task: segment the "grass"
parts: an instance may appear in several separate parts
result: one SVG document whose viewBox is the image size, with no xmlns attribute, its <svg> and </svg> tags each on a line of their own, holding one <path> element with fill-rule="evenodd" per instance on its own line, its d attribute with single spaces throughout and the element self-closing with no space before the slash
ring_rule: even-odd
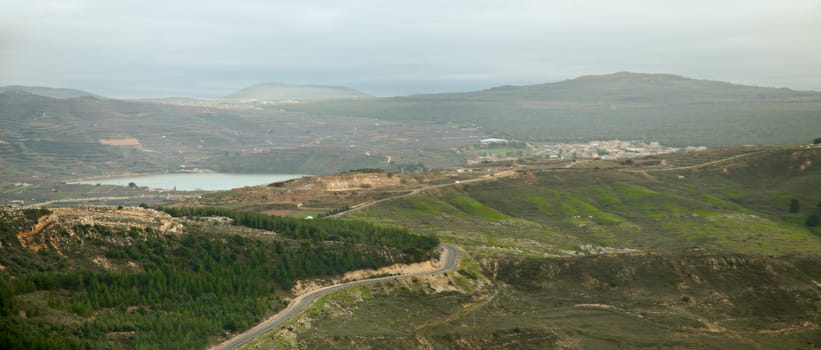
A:
<svg viewBox="0 0 821 350">
<path fill-rule="evenodd" d="M 775 149 L 758 156 L 742 158 L 735 162 L 710 169 L 686 172 L 683 181 L 676 172 L 643 174 L 609 170 L 585 169 L 536 173 L 536 181 L 508 179 L 447 189 L 433 194 L 423 194 L 385 203 L 357 213 L 357 217 L 384 223 L 407 226 L 419 232 L 438 234 L 466 247 L 477 254 L 505 255 L 562 254 L 563 247 L 589 244 L 646 250 L 673 250 L 700 247 L 740 252 L 783 254 L 821 251 L 821 237 L 803 223 L 821 196 L 821 171 L 813 170 L 793 174 L 776 169 L 793 169 L 792 161 L 805 164 L 808 159 L 821 164 L 821 152 L 808 150 L 793 156 L 794 150 Z M 802 212 L 793 216 L 785 212 L 790 198 L 799 198 L 802 204 Z M 728 176 L 721 171 L 728 166 L 734 169 Z M 490 250 L 482 246 L 500 248 Z"/>
<path fill-rule="evenodd" d="M 328 313 L 330 309 L 334 308 L 333 304 L 337 305 L 340 304 L 350 304 L 365 297 L 369 296 L 370 292 L 366 287 L 352 287 L 343 290 L 334 292 L 317 299 L 306 311 L 309 315 L 316 317 Z"/>
<path fill-rule="evenodd" d="M 467 294 L 449 292 L 433 293 L 426 287 L 427 281 L 420 279 L 407 284 L 387 283 L 365 287 L 371 293 L 359 299 L 359 293 L 342 291 L 332 294 L 339 297 L 318 308 L 332 311 L 291 323 L 294 330 L 292 347 L 335 349 L 348 348 L 418 348 L 426 345 L 435 348 L 638 348 L 800 348 L 814 342 L 816 330 L 801 325 L 816 319 L 815 290 L 807 288 L 812 282 L 803 266 L 817 266 L 817 259 L 781 260 L 776 258 L 714 255 L 695 254 L 684 256 L 652 255 L 583 257 L 566 259 L 496 259 L 483 265 L 485 270 L 494 270 L 493 284 L 477 288 Z M 275 337 L 257 344 L 263 348 L 284 342 Z M 451 280 L 456 285 L 469 283 L 467 274 L 460 271 L 461 276 Z M 463 260 L 462 270 L 478 268 L 475 263 Z M 791 328 L 789 332 L 764 332 Z"/>
<path fill-rule="evenodd" d="M 484 276 L 482 269 L 479 265 L 468 256 L 465 256 L 461 258 L 458 271 L 461 275 L 471 279 L 478 280 L 487 280 L 487 277 Z"/>
<path fill-rule="evenodd" d="M 355 217 L 390 225 L 403 225 L 420 232 L 433 233 L 466 249 L 476 260 L 463 256 L 458 275 L 450 278 L 450 284 L 466 290 L 468 294 L 431 293 L 422 279 L 411 284 L 370 286 L 369 297 L 329 299 L 321 308 L 333 312 L 315 313 L 310 325 L 296 330 L 294 345 L 310 348 L 563 348 L 694 348 L 802 347 L 815 342 L 814 329 L 801 326 L 816 319 L 817 293 L 811 277 L 817 275 L 821 238 L 802 223 L 814 206 L 802 205 L 802 213 L 787 214 L 785 198 L 799 198 L 804 204 L 821 195 L 819 188 L 806 185 L 819 182 L 819 173 L 770 176 L 766 180 L 741 172 L 738 167 L 760 165 L 737 163 L 734 177 L 708 170 L 679 179 L 676 174 L 643 174 L 591 169 L 537 173 L 535 179 L 507 179 L 452 188 L 391 201 L 354 213 Z M 589 244 L 641 249 L 658 253 L 618 254 L 566 258 L 571 252 L 585 254 Z M 486 279 L 493 283 L 482 287 L 474 283 Z M 537 258 L 554 253 L 564 258 Z"/>
<path fill-rule="evenodd" d="M 641 186 L 635 185 L 621 185 L 616 187 L 617 192 L 620 196 L 620 197 L 625 199 L 635 201 L 659 195 L 657 192 Z"/>
<path fill-rule="evenodd" d="M 499 221 L 505 219 L 509 219 L 510 217 L 482 204 L 469 196 L 461 195 L 454 195 L 449 197 L 451 203 L 463 213 L 471 217 L 477 217 L 489 221 Z"/>
<path fill-rule="evenodd" d="M 436 199 L 424 198 L 416 196 L 418 197 L 412 197 L 402 200 L 399 208 L 406 210 L 408 215 L 417 216 L 427 216 L 440 215 L 447 212 L 452 212 L 454 211 L 450 204 L 444 201 Z"/>
<path fill-rule="evenodd" d="M 300 218 L 304 218 L 308 216 L 313 216 L 311 217 L 317 218 L 317 216 L 320 212 L 321 211 L 300 210 L 292 213 L 287 216 L 289 217 Z"/>
</svg>

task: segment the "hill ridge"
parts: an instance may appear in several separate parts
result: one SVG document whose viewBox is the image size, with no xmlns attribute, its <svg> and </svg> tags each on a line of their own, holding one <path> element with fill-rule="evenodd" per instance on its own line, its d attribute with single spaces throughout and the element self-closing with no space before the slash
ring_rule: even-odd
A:
<svg viewBox="0 0 821 350">
<path fill-rule="evenodd" d="M 503 85 L 481 90 L 466 92 L 459 92 L 454 94 L 463 94 L 480 93 L 488 91 L 560 87 L 572 84 L 599 83 L 623 81 L 623 82 L 644 83 L 662 82 L 675 83 L 683 83 L 707 85 L 715 87 L 723 87 L 733 89 L 759 89 L 762 91 L 767 91 L 821 96 L 821 91 L 805 90 L 795 90 L 784 87 L 772 87 L 744 84 L 720 80 L 692 78 L 686 76 L 668 73 L 647 73 L 624 71 L 605 74 L 582 75 L 575 78 L 552 82 L 548 82 L 536 84 L 518 85 Z M 421 96 L 439 95 L 437 94 L 425 94 Z M 705 86 L 692 86 L 696 88 Z"/>
<path fill-rule="evenodd" d="M 802 143 L 813 139 L 821 132 L 816 123 L 821 105 L 821 92 L 751 86 L 710 80 L 702 80 L 667 74 L 619 72 L 607 75 L 585 76 L 558 82 L 520 86 L 504 86 L 469 92 L 419 95 L 351 101 L 332 101 L 301 104 L 290 109 L 295 111 L 377 118 L 403 122 L 424 120 L 477 126 L 487 132 L 517 139 L 551 142 L 584 142 L 602 138 L 651 140 L 674 146 L 700 145 L 718 146 Z"/>
<path fill-rule="evenodd" d="M 277 82 L 269 82 L 252 85 L 225 96 L 225 98 L 232 99 L 280 100 L 318 100 L 369 97 L 371 96 L 349 87 L 317 84 L 293 84 Z"/>
<path fill-rule="evenodd" d="M 68 99 L 82 97 L 104 98 L 105 97 L 82 90 L 68 88 L 37 86 L 15 85 L 8 85 L 6 86 L 0 86 L 0 93 L 4 93 L 16 91 L 22 91 L 33 95 L 61 99 Z"/>
</svg>

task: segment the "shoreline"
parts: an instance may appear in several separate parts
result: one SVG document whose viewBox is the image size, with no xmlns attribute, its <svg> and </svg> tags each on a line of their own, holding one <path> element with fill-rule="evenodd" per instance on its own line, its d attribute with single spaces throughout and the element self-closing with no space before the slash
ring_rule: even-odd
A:
<svg viewBox="0 0 821 350">
<path fill-rule="evenodd" d="M 282 174 L 260 173 L 221 173 L 210 171 L 201 171 L 195 172 L 189 171 L 175 172 L 110 176 L 99 176 L 61 181 L 64 184 L 74 185 L 78 184 L 85 185 L 110 185 L 127 187 L 129 182 L 133 182 L 139 187 L 146 187 L 150 189 L 157 189 L 171 191 L 222 191 L 242 187 L 266 185 L 267 184 L 313 176 L 305 174 Z"/>
</svg>

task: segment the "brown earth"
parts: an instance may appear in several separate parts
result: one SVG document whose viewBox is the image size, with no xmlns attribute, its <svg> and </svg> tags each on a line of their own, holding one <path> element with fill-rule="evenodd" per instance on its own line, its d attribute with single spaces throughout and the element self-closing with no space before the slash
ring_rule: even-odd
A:
<svg viewBox="0 0 821 350">
<path fill-rule="evenodd" d="M 115 139 L 100 139 L 99 142 L 101 144 L 115 146 L 142 146 L 138 139 L 134 138 L 117 138 Z"/>
<path fill-rule="evenodd" d="M 291 291 L 294 296 L 302 295 L 317 289 L 331 285 L 352 281 L 366 279 L 378 276 L 409 274 L 417 274 L 427 272 L 432 272 L 439 268 L 441 264 L 437 259 L 411 264 L 396 264 L 376 269 L 366 269 L 350 271 L 332 278 L 321 280 L 317 279 L 297 281 Z M 418 278 L 428 278 L 419 276 Z"/>
<path fill-rule="evenodd" d="M 136 229 L 138 231 L 143 232 L 149 229 L 154 232 L 164 234 L 177 234 L 183 232 L 183 225 L 176 219 L 165 213 L 149 209 L 134 207 L 119 209 L 112 207 L 66 207 L 64 208 L 51 208 L 51 214 L 41 217 L 31 230 L 18 232 L 17 237 L 22 247 L 36 251 L 51 246 L 59 251 L 65 243 L 79 240 L 81 244 L 84 239 L 76 231 L 81 227 L 103 226 L 113 230 L 127 231 Z"/>
<path fill-rule="evenodd" d="M 354 207 L 358 205 L 404 194 L 426 186 L 453 181 L 450 176 L 441 174 L 408 174 L 377 172 L 352 172 L 333 175 L 301 178 L 262 186 L 239 188 L 224 192 L 208 194 L 179 203 L 178 205 L 193 206 L 225 206 L 277 215 L 288 215 L 298 211 L 311 212 L 324 212 L 345 206 Z"/>
</svg>

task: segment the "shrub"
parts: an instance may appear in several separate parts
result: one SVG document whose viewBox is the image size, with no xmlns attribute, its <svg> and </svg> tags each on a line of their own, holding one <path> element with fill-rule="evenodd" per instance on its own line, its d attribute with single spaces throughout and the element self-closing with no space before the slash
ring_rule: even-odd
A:
<svg viewBox="0 0 821 350">
<path fill-rule="evenodd" d="M 808 216 L 806 220 L 806 225 L 812 227 L 819 226 L 820 222 L 821 224 L 821 219 L 818 214 L 813 213 Z"/>
<path fill-rule="evenodd" d="M 791 213 L 798 213 L 800 209 L 799 201 L 796 199 L 792 199 L 790 200 L 789 211 Z"/>
</svg>

